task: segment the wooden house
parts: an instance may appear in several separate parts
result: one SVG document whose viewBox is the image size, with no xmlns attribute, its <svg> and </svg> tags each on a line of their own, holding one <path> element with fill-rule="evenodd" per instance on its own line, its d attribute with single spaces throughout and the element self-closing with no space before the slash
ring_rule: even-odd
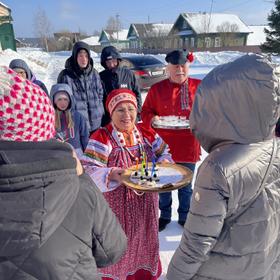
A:
<svg viewBox="0 0 280 280">
<path fill-rule="evenodd" d="M 203 49 L 219 47 L 246 46 L 248 34 L 252 32 L 248 27 L 238 16 L 233 14 L 213 13 L 183 13 L 178 16 L 169 34 L 172 39 L 171 48 Z"/>
<path fill-rule="evenodd" d="M 136 49 L 157 49 L 166 48 L 168 45 L 168 35 L 173 25 L 174 24 L 158 23 L 134 23 L 130 25 L 129 30 L 127 36 L 128 41 L 129 39 L 129 48 Z"/>
<path fill-rule="evenodd" d="M 16 44 L 13 26 L 12 23 L 13 20 L 11 16 L 11 9 L 7 6 L 1 2 L 0 3 L 0 50 L 11 49 L 15 51 L 16 51 Z"/>
<path fill-rule="evenodd" d="M 108 30 L 103 29 L 100 35 L 99 40 L 100 45 L 103 47 L 111 45 L 116 47 L 118 50 L 124 49 L 129 47 L 129 42 L 127 38 L 127 34 L 128 30 L 127 29 L 123 29 L 118 31 Z"/>
</svg>

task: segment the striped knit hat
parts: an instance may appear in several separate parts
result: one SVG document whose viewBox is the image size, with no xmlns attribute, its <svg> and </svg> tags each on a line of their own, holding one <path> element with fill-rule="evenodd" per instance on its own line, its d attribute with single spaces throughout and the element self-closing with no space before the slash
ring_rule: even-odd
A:
<svg viewBox="0 0 280 280">
<path fill-rule="evenodd" d="M 50 100 L 46 93 L 36 85 L 27 80 L 21 78 L 12 70 L 4 66 L 0 66 L 0 140 L 12 141 L 29 142 L 45 141 L 53 138 L 55 134 L 54 117 L 54 110 Z"/>
</svg>

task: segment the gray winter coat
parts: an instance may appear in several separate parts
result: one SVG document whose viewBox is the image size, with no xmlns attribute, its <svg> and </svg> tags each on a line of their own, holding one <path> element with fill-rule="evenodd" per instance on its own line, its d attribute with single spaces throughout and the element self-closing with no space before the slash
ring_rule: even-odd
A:
<svg viewBox="0 0 280 280">
<path fill-rule="evenodd" d="M 279 79 L 272 64 L 261 56 L 255 55 L 246 55 L 234 61 L 216 68 L 208 74 L 202 82 L 198 90 L 190 118 L 190 122 L 193 132 L 203 147 L 209 154 L 200 167 L 196 180 L 190 210 L 179 247 L 176 251 L 169 266 L 167 277 L 170 280 L 197 279 L 202 280 L 280 280 L 280 140 L 276 140 L 276 152 L 268 178 L 261 193 L 255 199 L 257 191 L 259 190 L 272 157 L 274 130 L 279 113 Z M 245 212 L 237 216 L 254 198 L 255 200 Z M 237 215 L 232 224 L 228 223 L 233 215 Z"/>
<path fill-rule="evenodd" d="M 86 174 L 77 177 L 76 170 L 76 163 L 72 156 L 72 150 L 68 144 L 53 140 L 45 142 L 16 142 L 0 141 L 0 280 L 91 280 L 100 279 L 97 273 L 97 267 L 109 266 L 119 260 L 126 248 L 126 237 L 119 223 L 109 207 L 102 194 Z"/>
</svg>

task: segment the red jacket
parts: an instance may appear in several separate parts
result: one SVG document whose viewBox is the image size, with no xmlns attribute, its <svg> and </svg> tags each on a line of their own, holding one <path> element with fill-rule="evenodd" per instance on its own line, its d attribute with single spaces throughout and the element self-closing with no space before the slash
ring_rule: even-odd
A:
<svg viewBox="0 0 280 280">
<path fill-rule="evenodd" d="M 150 89 L 143 105 L 142 110 L 141 117 L 145 125 L 150 126 L 152 118 L 157 115 L 162 116 L 174 115 L 177 116 L 186 116 L 188 120 L 194 100 L 196 89 L 201 81 L 196 79 L 188 78 L 188 94 L 189 104 L 187 109 L 182 110 L 181 105 L 181 85 L 172 82 L 168 79 L 164 80 L 153 85 Z M 170 147 L 171 154 L 175 162 L 189 162 L 194 163 L 199 161 L 200 153 L 200 147 L 199 143 L 195 138 L 189 129 L 177 130 L 173 129 L 158 129 L 157 127 L 156 131 Z"/>
</svg>

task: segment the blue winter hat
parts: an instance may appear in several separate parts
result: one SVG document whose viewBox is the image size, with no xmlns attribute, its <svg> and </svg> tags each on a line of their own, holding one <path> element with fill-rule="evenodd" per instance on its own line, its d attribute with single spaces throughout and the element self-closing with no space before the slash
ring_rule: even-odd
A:
<svg viewBox="0 0 280 280">
<path fill-rule="evenodd" d="M 10 62 L 9 67 L 9 68 L 13 69 L 13 70 L 17 68 L 23 69 L 26 73 L 27 79 L 30 80 L 31 80 L 32 76 L 31 78 L 32 74 L 31 76 L 31 71 L 27 64 L 24 60 L 20 59 L 14 59 Z"/>
<path fill-rule="evenodd" d="M 73 104 L 73 96 L 71 87 L 67 84 L 62 83 L 58 83 L 58 84 L 53 85 L 51 89 L 50 94 L 51 99 L 54 106 L 55 107 L 56 107 L 55 103 L 59 96 L 59 95 L 63 95 L 67 96 L 70 102 L 69 107 L 70 108 L 72 108 Z"/>
</svg>

